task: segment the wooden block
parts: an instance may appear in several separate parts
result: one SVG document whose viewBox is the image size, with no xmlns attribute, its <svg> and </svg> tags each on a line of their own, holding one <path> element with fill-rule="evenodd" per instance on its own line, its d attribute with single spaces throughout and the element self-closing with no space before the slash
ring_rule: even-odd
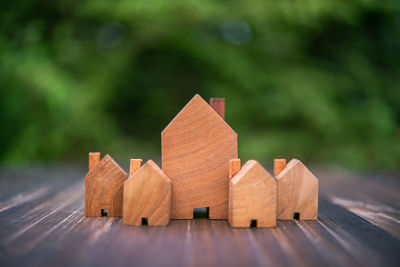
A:
<svg viewBox="0 0 400 267">
<path fill-rule="evenodd" d="M 291 220 L 295 219 L 306 220 L 317 220 L 318 214 L 318 179 L 313 175 L 309 169 L 304 166 L 302 162 L 296 159 L 292 159 L 287 165 L 285 169 L 279 173 L 276 177 L 278 181 L 278 220 Z"/>
<path fill-rule="evenodd" d="M 99 163 L 101 154 L 99 153 L 101 152 L 90 152 L 89 155 L 89 164 L 88 171 L 90 171 L 93 167 Z"/>
<path fill-rule="evenodd" d="M 133 175 L 135 172 L 141 168 L 142 159 L 131 159 L 130 162 L 130 166 L 129 177 Z"/>
<path fill-rule="evenodd" d="M 136 172 L 126 181 L 124 185 L 123 224 L 130 225 L 147 225 L 160 226 L 169 224 L 171 201 L 171 181 L 159 167 L 150 159 L 145 165 Z"/>
<path fill-rule="evenodd" d="M 241 162 L 240 159 L 233 159 L 229 160 L 229 179 L 233 178 L 240 170 L 241 166 Z M 228 206 L 228 221 L 230 224 L 229 208 Z M 229 201 L 231 200 L 230 198 Z M 229 205 L 231 205 L 230 203 Z"/>
<path fill-rule="evenodd" d="M 209 219 L 228 219 L 228 200 L 229 160 L 237 157 L 237 135 L 213 108 L 198 95 L 195 95 L 163 131 L 161 135 L 162 147 L 162 168 L 165 173 L 172 181 L 172 202 L 171 219 L 193 219 L 193 208 L 209 207 Z"/>
<path fill-rule="evenodd" d="M 240 170 L 229 182 L 229 221 L 232 227 L 276 227 L 277 211 L 277 180 L 269 174 L 256 160 L 248 160 Z"/>
<path fill-rule="evenodd" d="M 123 184 L 125 182 L 127 175 L 125 171 L 108 155 L 107 155 L 88 172 L 85 178 L 85 216 L 92 217 L 106 216 L 111 217 L 118 216 L 122 216 Z"/>
<path fill-rule="evenodd" d="M 230 179 L 237 174 L 237 171 L 238 173 L 241 167 L 241 163 L 240 159 L 232 159 L 230 160 L 229 161 L 229 179 Z"/>
<path fill-rule="evenodd" d="M 210 98 L 210 105 L 224 120 L 225 118 L 225 98 Z"/>
<path fill-rule="evenodd" d="M 274 159 L 274 176 L 276 177 L 286 166 L 286 159 Z"/>
</svg>

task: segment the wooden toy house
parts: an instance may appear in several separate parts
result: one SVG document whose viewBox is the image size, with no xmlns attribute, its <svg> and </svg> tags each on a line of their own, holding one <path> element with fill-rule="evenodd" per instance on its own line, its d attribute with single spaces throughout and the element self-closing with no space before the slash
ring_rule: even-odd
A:
<svg viewBox="0 0 400 267">
<path fill-rule="evenodd" d="M 275 167 L 276 178 L 278 182 L 278 220 L 291 220 L 295 219 L 306 220 L 317 220 L 318 214 L 318 180 L 302 162 L 296 159 L 292 159 L 287 165 L 283 164 L 285 160 L 275 160 L 274 169 Z"/>
<path fill-rule="evenodd" d="M 89 171 L 85 178 L 85 216 L 92 217 L 107 216 L 111 217 L 118 216 L 122 216 L 123 185 L 126 179 L 127 175 L 125 171 L 108 155 L 104 156 L 100 161 L 100 153 L 89 153 Z"/>
<path fill-rule="evenodd" d="M 122 168 L 108 155 L 100 160 L 100 153 L 89 153 L 89 170 L 85 179 L 85 216 L 123 216 L 123 223 L 127 225 L 167 225 L 170 219 L 193 219 L 196 208 L 206 208 L 208 219 L 228 219 L 232 227 L 276 227 L 276 220 L 318 220 L 318 180 L 305 165 L 295 158 L 287 164 L 285 159 L 274 159 L 274 178 L 256 160 L 248 160 L 241 169 L 238 153 L 237 135 L 225 121 L 225 99 L 211 98 L 209 104 L 196 94 L 167 126 L 161 134 L 162 160 L 162 171 L 151 159 L 141 167 L 142 159 L 131 159 L 129 178 Z"/>
<path fill-rule="evenodd" d="M 256 160 L 248 160 L 238 172 L 237 170 L 238 160 L 230 161 L 232 178 L 229 183 L 229 221 L 232 227 L 275 227 L 277 218 L 277 180 L 269 174 Z"/>
<path fill-rule="evenodd" d="M 171 196 L 171 181 L 157 165 L 150 159 L 145 165 L 136 171 L 135 170 L 140 163 L 133 167 L 132 164 L 138 163 L 138 161 L 131 161 L 131 172 L 132 174 L 125 182 L 124 186 L 123 207 L 123 223 L 129 225 L 167 225 L 170 218 Z"/>
<path fill-rule="evenodd" d="M 233 158 L 237 158 L 237 135 L 222 117 L 221 111 L 217 112 L 206 102 L 199 95 L 195 95 L 170 123 L 161 134 L 162 152 L 162 168 L 164 172 L 172 181 L 172 196 L 171 219 L 192 219 L 194 208 L 209 208 L 209 219 L 228 219 L 228 161 Z"/>
</svg>

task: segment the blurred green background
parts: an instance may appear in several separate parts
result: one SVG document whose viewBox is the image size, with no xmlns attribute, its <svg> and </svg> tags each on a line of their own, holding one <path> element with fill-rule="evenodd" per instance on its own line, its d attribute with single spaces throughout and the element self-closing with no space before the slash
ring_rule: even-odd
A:
<svg viewBox="0 0 400 267">
<path fill-rule="evenodd" d="M 109 153 L 119 161 L 128 162 L 129 157 L 160 159 L 160 132 L 196 92 L 207 100 L 211 97 L 226 97 L 226 120 L 239 135 L 239 155 L 244 160 L 251 158 L 270 163 L 274 157 L 298 158 L 317 164 L 332 164 L 356 170 L 398 170 L 400 155 L 400 9 L 398 1 L 328 1 L 324 0 L 282 1 L 174 1 L 126 0 L 120 1 L 21 0 L 0 2 L 0 161 L 3 165 L 42 162 L 86 162 L 89 150 Z"/>
</svg>

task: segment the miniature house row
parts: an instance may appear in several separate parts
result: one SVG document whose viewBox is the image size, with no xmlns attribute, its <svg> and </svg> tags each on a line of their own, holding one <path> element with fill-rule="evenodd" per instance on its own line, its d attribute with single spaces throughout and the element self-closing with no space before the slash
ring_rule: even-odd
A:
<svg viewBox="0 0 400 267">
<path fill-rule="evenodd" d="M 275 178 L 270 175 L 256 160 L 248 160 L 240 169 L 240 159 L 233 159 L 229 161 L 229 177 L 231 177 L 229 184 L 229 222 L 234 227 L 272 227 L 276 226 L 276 220 L 291 220 L 295 219 L 304 220 L 317 220 L 318 210 L 318 179 L 297 159 L 291 160 L 287 166 L 285 159 L 279 159 L 274 161 L 274 170 Z"/>
<path fill-rule="evenodd" d="M 298 159 L 292 159 L 286 167 L 285 160 L 275 160 L 274 167 L 275 178 L 270 175 L 256 160 L 250 160 L 240 168 L 240 159 L 231 159 L 229 163 L 229 194 L 228 217 L 230 224 L 234 227 L 275 227 L 277 219 L 284 220 L 298 219 L 305 220 L 316 220 L 318 207 L 318 180 Z M 126 179 L 126 174 L 108 154 L 99 162 L 100 153 L 90 153 L 89 160 L 91 169 L 86 177 L 85 206 L 85 216 L 123 216 L 123 223 L 130 225 L 167 225 L 170 220 L 172 187 L 170 178 L 151 160 L 141 167 L 141 159 L 131 159 L 129 179 Z"/>
<path fill-rule="evenodd" d="M 151 159 L 141 167 L 142 159 L 131 159 L 130 174 L 129 179 L 126 179 L 127 175 L 117 163 L 107 154 L 101 161 L 100 159 L 100 153 L 89 153 L 89 170 L 85 180 L 85 216 L 90 217 L 108 216 L 112 217 L 117 216 L 123 216 L 123 223 L 131 225 L 167 225 L 170 218 L 171 196 L 171 181 L 157 165 Z"/>
<path fill-rule="evenodd" d="M 270 227 L 276 225 L 276 219 L 291 219 L 316 220 L 318 211 L 318 180 L 299 160 L 292 160 L 286 165 L 285 160 L 275 160 L 274 169 L 275 179 L 256 161 L 250 159 L 241 169 L 237 154 L 237 135 L 224 120 L 225 109 L 223 99 L 212 99 L 211 106 L 196 94 L 163 131 L 161 135 L 162 153 L 162 170 L 151 160 L 141 167 L 141 160 L 132 160 L 129 177 L 109 155 L 100 160 L 100 153 L 89 153 L 89 172 L 86 176 L 85 187 L 85 216 L 123 216 L 124 224 L 141 225 L 166 225 L 170 219 L 192 219 L 194 209 L 207 207 L 209 219 L 228 219 L 232 226 L 237 227 Z"/>
</svg>

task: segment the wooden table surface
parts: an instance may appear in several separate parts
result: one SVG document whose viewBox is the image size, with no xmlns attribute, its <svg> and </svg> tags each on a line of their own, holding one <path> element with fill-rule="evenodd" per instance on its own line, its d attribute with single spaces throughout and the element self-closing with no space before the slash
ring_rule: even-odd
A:
<svg viewBox="0 0 400 267">
<path fill-rule="evenodd" d="M 279 221 L 276 229 L 232 229 L 225 220 L 210 221 L 206 219 L 184 220 L 174 220 L 166 227 L 145 227 L 123 226 L 121 218 L 84 218 L 84 180 L 85 170 L 79 168 L 58 166 L 17 169 L 0 169 L 0 266 L 253 266 L 277 265 L 282 266 L 400 266 L 400 179 L 393 177 L 372 176 L 366 177 L 336 170 L 321 170 L 314 173 L 320 178 L 319 221 Z"/>
</svg>

